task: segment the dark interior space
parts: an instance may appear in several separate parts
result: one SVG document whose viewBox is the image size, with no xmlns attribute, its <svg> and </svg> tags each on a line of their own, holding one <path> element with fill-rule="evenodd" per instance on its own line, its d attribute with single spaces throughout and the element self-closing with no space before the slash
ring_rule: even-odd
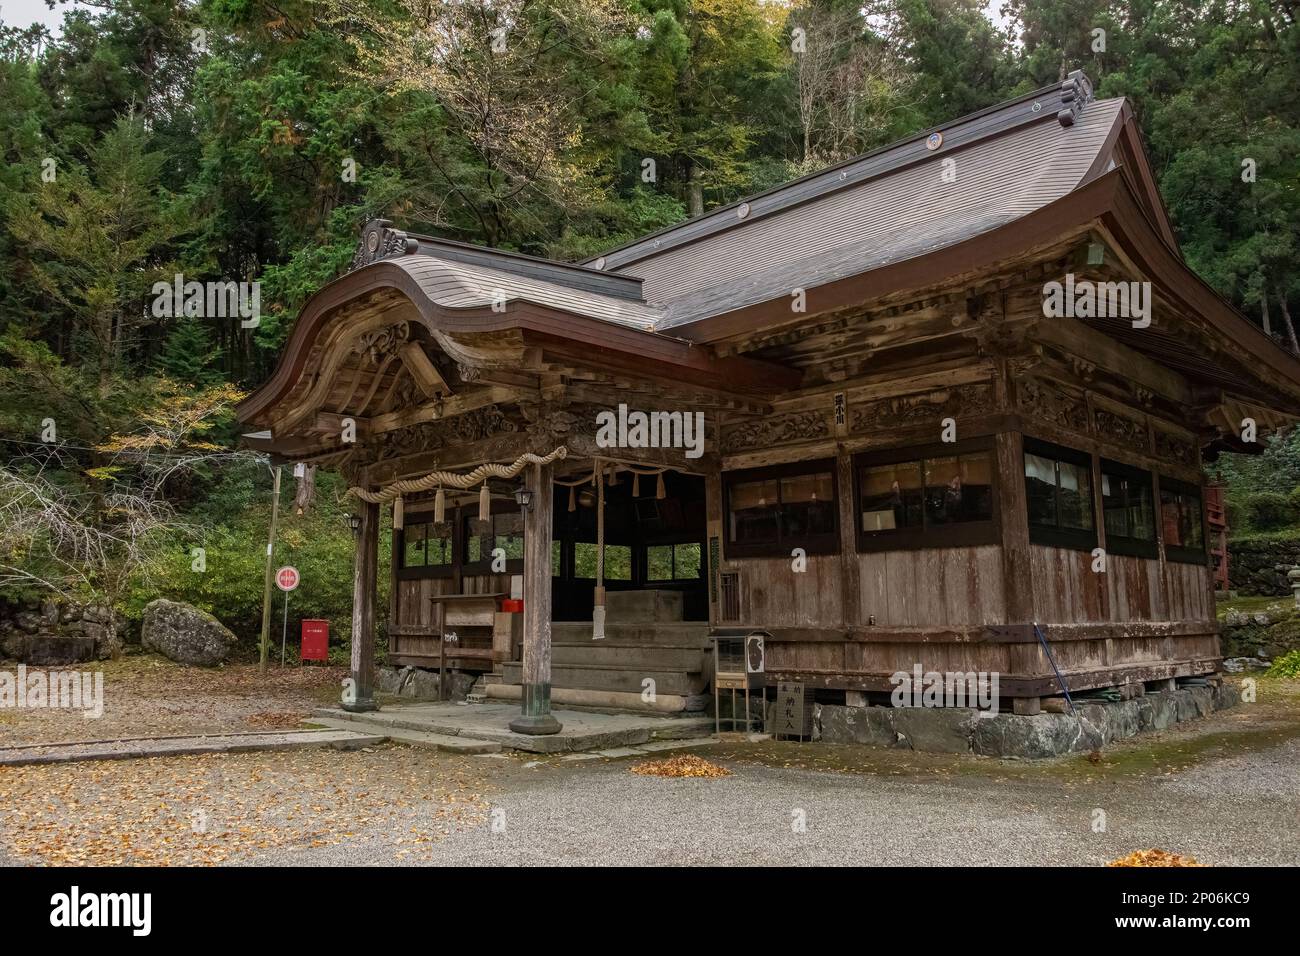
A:
<svg viewBox="0 0 1300 956">
<path fill-rule="evenodd" d="M 635 482 L 631 473 L 619 472 L 616 484 L 605 486 L 605 586 L 607 591 L 657 589 L 682 591 L 685 620 L 707 620 L 704 479 L 671 471 L 662 474 L 664 497 L 658 497 L 658 475 L 642 475 Z M 556 485 L 553 554 L 553 621 L 588 621 L 592 619 L 597 555 L 597 523 L 596 490 L 589 483 L 572 489 Z"/>
</svg>

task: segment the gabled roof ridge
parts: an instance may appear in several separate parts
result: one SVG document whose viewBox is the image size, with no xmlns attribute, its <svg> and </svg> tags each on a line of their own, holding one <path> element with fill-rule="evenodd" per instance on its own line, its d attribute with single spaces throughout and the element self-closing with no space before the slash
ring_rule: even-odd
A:
<svg viewBox="0 0 1300 956">
<path fill-rule="evenodd" d="M 620 268 L 689 243 L 733 229 L 824 196 L 853 187 L 939 155 L 955 151 L 1021 127 L 1055 118 L 1063 126 L 1071 126 L 1085 105 L 1093 99 L 1093 86 L 1082 70 L 1074 70 L 1062 83 L 1046 86 L 917 133 L 842 162 L 657 231 L 583 261 L 583 265 L 607 271 Z"/>
</svg>

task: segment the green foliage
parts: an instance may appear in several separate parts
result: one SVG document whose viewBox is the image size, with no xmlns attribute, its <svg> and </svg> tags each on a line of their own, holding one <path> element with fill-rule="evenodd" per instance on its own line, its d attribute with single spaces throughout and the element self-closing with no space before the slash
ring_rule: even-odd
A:
<svg viewBox="0 0 1300 956">
<path fill-rule="evenodd" d="M 1276 659 L 1266 673 L 1268 677 L 1291 679 L 1300 678 L 1300 649 L 1295 649 Z"/>
<path fill-rule="evenodd" d="M 800 0 L 500 0 L 491 4 L 425 4 L 413 0 L 118 0 L 69 11 L 58 39 L 0 26 L 0 444 L 9 460 L 30 449 L 49 418 L 66 444 L 44 474 L 69 493 L 99 495 L 131 478 L 119 454 L 188 389 L 257 385 L 270 374 L 302 303 L 347 267 L 362 222 L 382 215 L 413 231 L 564 259 L 580 260 L 708 209 L 1041 85 L 1083 66 L 1103 96 L 1129 96 L 1146 135 L 1160 188 L 1189 263 L 1222 294 L 1289 346 L 1291 304 L 1300 304 L 1300 99 L 1294 95 L 1300 35 L 1292 8 L 1265 0 L 1009 0 L 1010 35 L 984 17 L 982 0 Z M 239 439 L 227 416 L 217 416 L 202 442 L 220 447 L 168 478 L 164 497 L 193 532 L 168 539 L 155 569 L 132 585 L 130 611 L 161 592 L 211 608 L 248 640 L 259 628 L 269 482 L 266 467 L 229 454 Z M 316 505 L 306 516 L 286 515 L 278 563 L 296 562 L 305 574 L 293 606 L 347 627 L 353 545 L 341 519 L 340 488 L 323 475 Z M 1273 439 L 1260 457 L 1221 456 L 1233 531 L 1265 542 L 1291 534 L 1300 486 L 1300 429 Z M 236 317 L 189 319 L 151 314 L 151 283 L 180 271 L 187 279 L 261 282 L 261 324 L 245 329 Z M 793 52 L 794 28 L 805 24 L 827 55 L 816 63 Z M 508 21 L 507 51 L 492 51 L 490 26 Z M 191 572 L 191 547 L 206 547 L 209 571 Z M 1242 181 L 1244 158 L 1257 167 L 1255 183 Z"/>
<path fill-rule="evenodd" d="M 1253 528 L 1263 531 L 1279 530 L 1295 520 L 1296 515 L 1287 496 L 1278 492 L 1258 492 L 1249 496 L 1245 500 L 1247 518 Z"/>
</svg>

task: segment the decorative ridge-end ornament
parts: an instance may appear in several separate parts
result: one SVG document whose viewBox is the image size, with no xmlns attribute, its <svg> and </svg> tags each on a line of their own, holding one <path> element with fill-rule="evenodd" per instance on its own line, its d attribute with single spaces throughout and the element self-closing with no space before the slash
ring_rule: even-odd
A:
<svg viewBox="0 0 1300 956">
<path fill-rule="evenodd" d="M 1092 84 L 1082 70 L 1073 70 L 1061 84 L 1061 107 L 1057 114 L 1058 121 L 1062 127 L 1072 126 L 1085 105 L 1092 99 L 1093 93 Z"/>
<path fill-rule="evenodd" d="M 363 228 L 360 241 L 349 268 L 352 271 L 377 261 L 404 255 L 414 254 L 418 249 L 418 241 L 402 231 L 391 228 L 391 221 L 384 219 L 372 219 Z"/>
</svg>

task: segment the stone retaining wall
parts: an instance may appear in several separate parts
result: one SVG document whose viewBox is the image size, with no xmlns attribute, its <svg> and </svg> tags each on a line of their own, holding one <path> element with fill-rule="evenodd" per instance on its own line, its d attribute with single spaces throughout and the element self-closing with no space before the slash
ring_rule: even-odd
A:
<svg viewBox="0 0 1300 956">
<path fill-rule="evenodd" d="M 1152 692 L 1123 702 L 1078 703 L 1078 714 L 1041 713 L 1030 717 L 1004 712 L 985 718 L 970 709 L 865 707 L 814 705 L 814 739 L 832 743 L 854 743 L 940 753 L 971 753 L 990 757 L 1036 759 L 1097 750 L 1109 743 L 1144 732 L 1165 730 L 1177 723 L 1233 706 L 1240 701 L 1237 686 L 1225 682 L 1207 686 L 1190 686 L 1171 691 Z"/>
</svg>

